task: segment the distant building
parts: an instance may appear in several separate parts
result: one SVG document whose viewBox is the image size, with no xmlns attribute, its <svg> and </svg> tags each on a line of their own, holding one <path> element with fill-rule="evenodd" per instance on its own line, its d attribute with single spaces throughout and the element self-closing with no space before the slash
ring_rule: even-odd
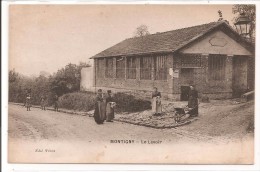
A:
<svg viewBox="0 0 260 172">
<path fill-rule="evenodd" d="M 154 86 L 158 88 L 165 97 L 185 100 L 188 90 L 189 84 L 194 84 L 200 93 L 211 98 L 230 98 L 246 91 L 254 89 L 254 46 L 250 43 L 246 41 L 229 25 L 224 21 L 219 21 L 206 24 L 159 33 L 127 39 L 103 51 L 92 57 L 94 60 L 94 88 L 112 89 L 116 91 L 126 91 L 150 95 L 150 92 Z"/>
</svg>

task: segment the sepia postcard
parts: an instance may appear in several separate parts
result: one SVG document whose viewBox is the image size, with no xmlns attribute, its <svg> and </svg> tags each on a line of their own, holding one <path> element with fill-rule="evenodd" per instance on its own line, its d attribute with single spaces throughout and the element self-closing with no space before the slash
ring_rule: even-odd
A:
<svg viewBox="0 0 260 172">
<path fill-rule="evenodd" d="M 18 163 L 43 164 L 47 163 L 116 164 L 162 164 L 197 165 L 201 164 L 238 165 L 253 165 L 255 161 L 255 56 L 256 24 L 256 4 L 250 4 L 103 4 L 13 4 L 8 7 L 8 119 L 8 163 Z"/>
</svg>

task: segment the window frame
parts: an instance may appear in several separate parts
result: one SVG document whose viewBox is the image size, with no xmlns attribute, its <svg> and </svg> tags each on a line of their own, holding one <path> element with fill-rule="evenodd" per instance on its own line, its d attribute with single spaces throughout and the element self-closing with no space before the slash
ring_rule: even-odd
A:
<svg viewBox="0 0 260 172">
<path fill-rule="evenodd" d="M 144 57 L 140 57 L 140 80 L 152 80 L 153 64 L 153 58 L 150 56 L 142 56 Z M 145 69 L 144 67 L 145 64 Z"/>
<path fill-rule="evenodd" d="M 167 64 L 168 59 L 167 55 L 159 55 L 154 57 L 153 56 L 154 74 L 154 80 L 159 80 L 164 81 L 162 80 L 167 80 L 167 73 L 168 75 Z"/>
<path fill-rule="evenodd" d="M 102 58 L 97 58 L 96 61 L 96 73 L 98 78 L 103 78 L 102 68 L 102 64 L 104 59 Z"/>
<path fill-rule="evenodd" d="M 226 75 L 226 60 L 227 56 L 225 55 L 209 55 L 208 60 L 208 79 L 212 81 L 221 82 L 225 81 Z"/>
<path fill-rule="evenodd" d="M 106 58 L 105 71 L 105 77 L 108 78 L 113 78 L 114 76 L 113 77 L 113 72 L 114 64 L 113 64 L 114 62 L 113 61 L 114 59 L 110 57 L 111 58 Z M 110 62 L 112 65 L 110 66 L 109 67 Z"/>
<path fill-rule="evenodd" d="M 126 60 L 126 78 L 129 79 L 137 79 L 137 57 L 131 56 L 133 57 L 127 57 Z"/>
<path fill-rule="evenodd" d="M 126 57 L 116 57 L 116 78 L 119 79 L 125 79 L 126 69 L 125 71 L 126 67 Z M 119 64 L 123 66 L 122 68 L 118 68 Z M 122 62 L 121 64 L 117 62 L 120 62 L 121 60 Z"/>
</svg>

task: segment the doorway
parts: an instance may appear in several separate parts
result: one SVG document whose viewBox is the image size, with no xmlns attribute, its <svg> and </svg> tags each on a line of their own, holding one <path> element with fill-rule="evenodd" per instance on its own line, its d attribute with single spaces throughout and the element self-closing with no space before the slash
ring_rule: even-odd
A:
<svg viewBox="0 0 260 172">
<path fill-rule="evenodd" d="M 180 100 L 183 101 L 188 101 L 189 97 L 189 95 L 190 87 L 188 86 L 181 86 L 181 95 Z"/>
<path fill-rule="evenodd" d="M 183 101 L 188 101 L 190 88 L 190 84 L 194 84 L 194 69 L 192 68 L 182 68 L 181 71 L 181 93 L 180 100 Z"/>
<path fill-rule="evenodd" d="M 247 80 L 248 64 L 247 57 L 245 56 L 234 56 L 233 61 L 233 76 L 232 78 L 233 82 L 232 87 L 233 93 L 233 97 L 239 97 L 244 93 L 247 91 Z"/>
</svg>

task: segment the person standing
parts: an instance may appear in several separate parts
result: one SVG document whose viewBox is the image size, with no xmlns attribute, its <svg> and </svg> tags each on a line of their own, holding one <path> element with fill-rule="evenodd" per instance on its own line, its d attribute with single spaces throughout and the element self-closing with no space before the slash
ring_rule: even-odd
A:
<svg viewBox="0 0 260 172">
<path fill-rule="evenodd" d="M 195 88 L 194 85 L 190 85 L 189 97 L 188 102 L 188 108 L 192 109 L 189 112 L 189 114 L 193 117 L 198 116 L 198 106 L 199 102 L 198 97 L 198 92 Z"/>
<path fill-rule="evenodd" d="M 106 114 L 106 101 L 105 103 L 103 96 L 102 91 L 100 88 L 97 93 L 95 105 L 94 114 L 94 119 L 97 124 L 103 124 L 104 121 L 106 117 L 105 112 Z"/>
<path fill-rule="evenodd" d="M 25 106 L 26 104 L 27 111 L 30 111 L 31 103 L 31 98 L 30 94 L 27 94 L 26 99 Z"/>
<path fill-rule="evenodd" d="M 54 100 L 54 109 L 57 113 L 58 111 L 58 95 L 55 95 Z"/>
<path fill-rule="evenodd" d="M 108 90 L 107 93 L 108 95 L 106 99 L 106 122 L 114 122 L 112 121 L 114 118 L 114 111 L 115 103 L 113 99 L 111 90 Z"/>
<path fill-rule="evenodd" d="M 162 112 L 161 98 L 161 94 L 156 87 L 153 88 L 152 97 L 152 111 L 154 115 L 160 115 Z"/>
<path fill-rule="evenodd" d="M 42 95 L 41 98 L 41 109 L 43 110 L 47 110 L 45 109 L 46 103 L 46 97 Z"/>
</svg>

